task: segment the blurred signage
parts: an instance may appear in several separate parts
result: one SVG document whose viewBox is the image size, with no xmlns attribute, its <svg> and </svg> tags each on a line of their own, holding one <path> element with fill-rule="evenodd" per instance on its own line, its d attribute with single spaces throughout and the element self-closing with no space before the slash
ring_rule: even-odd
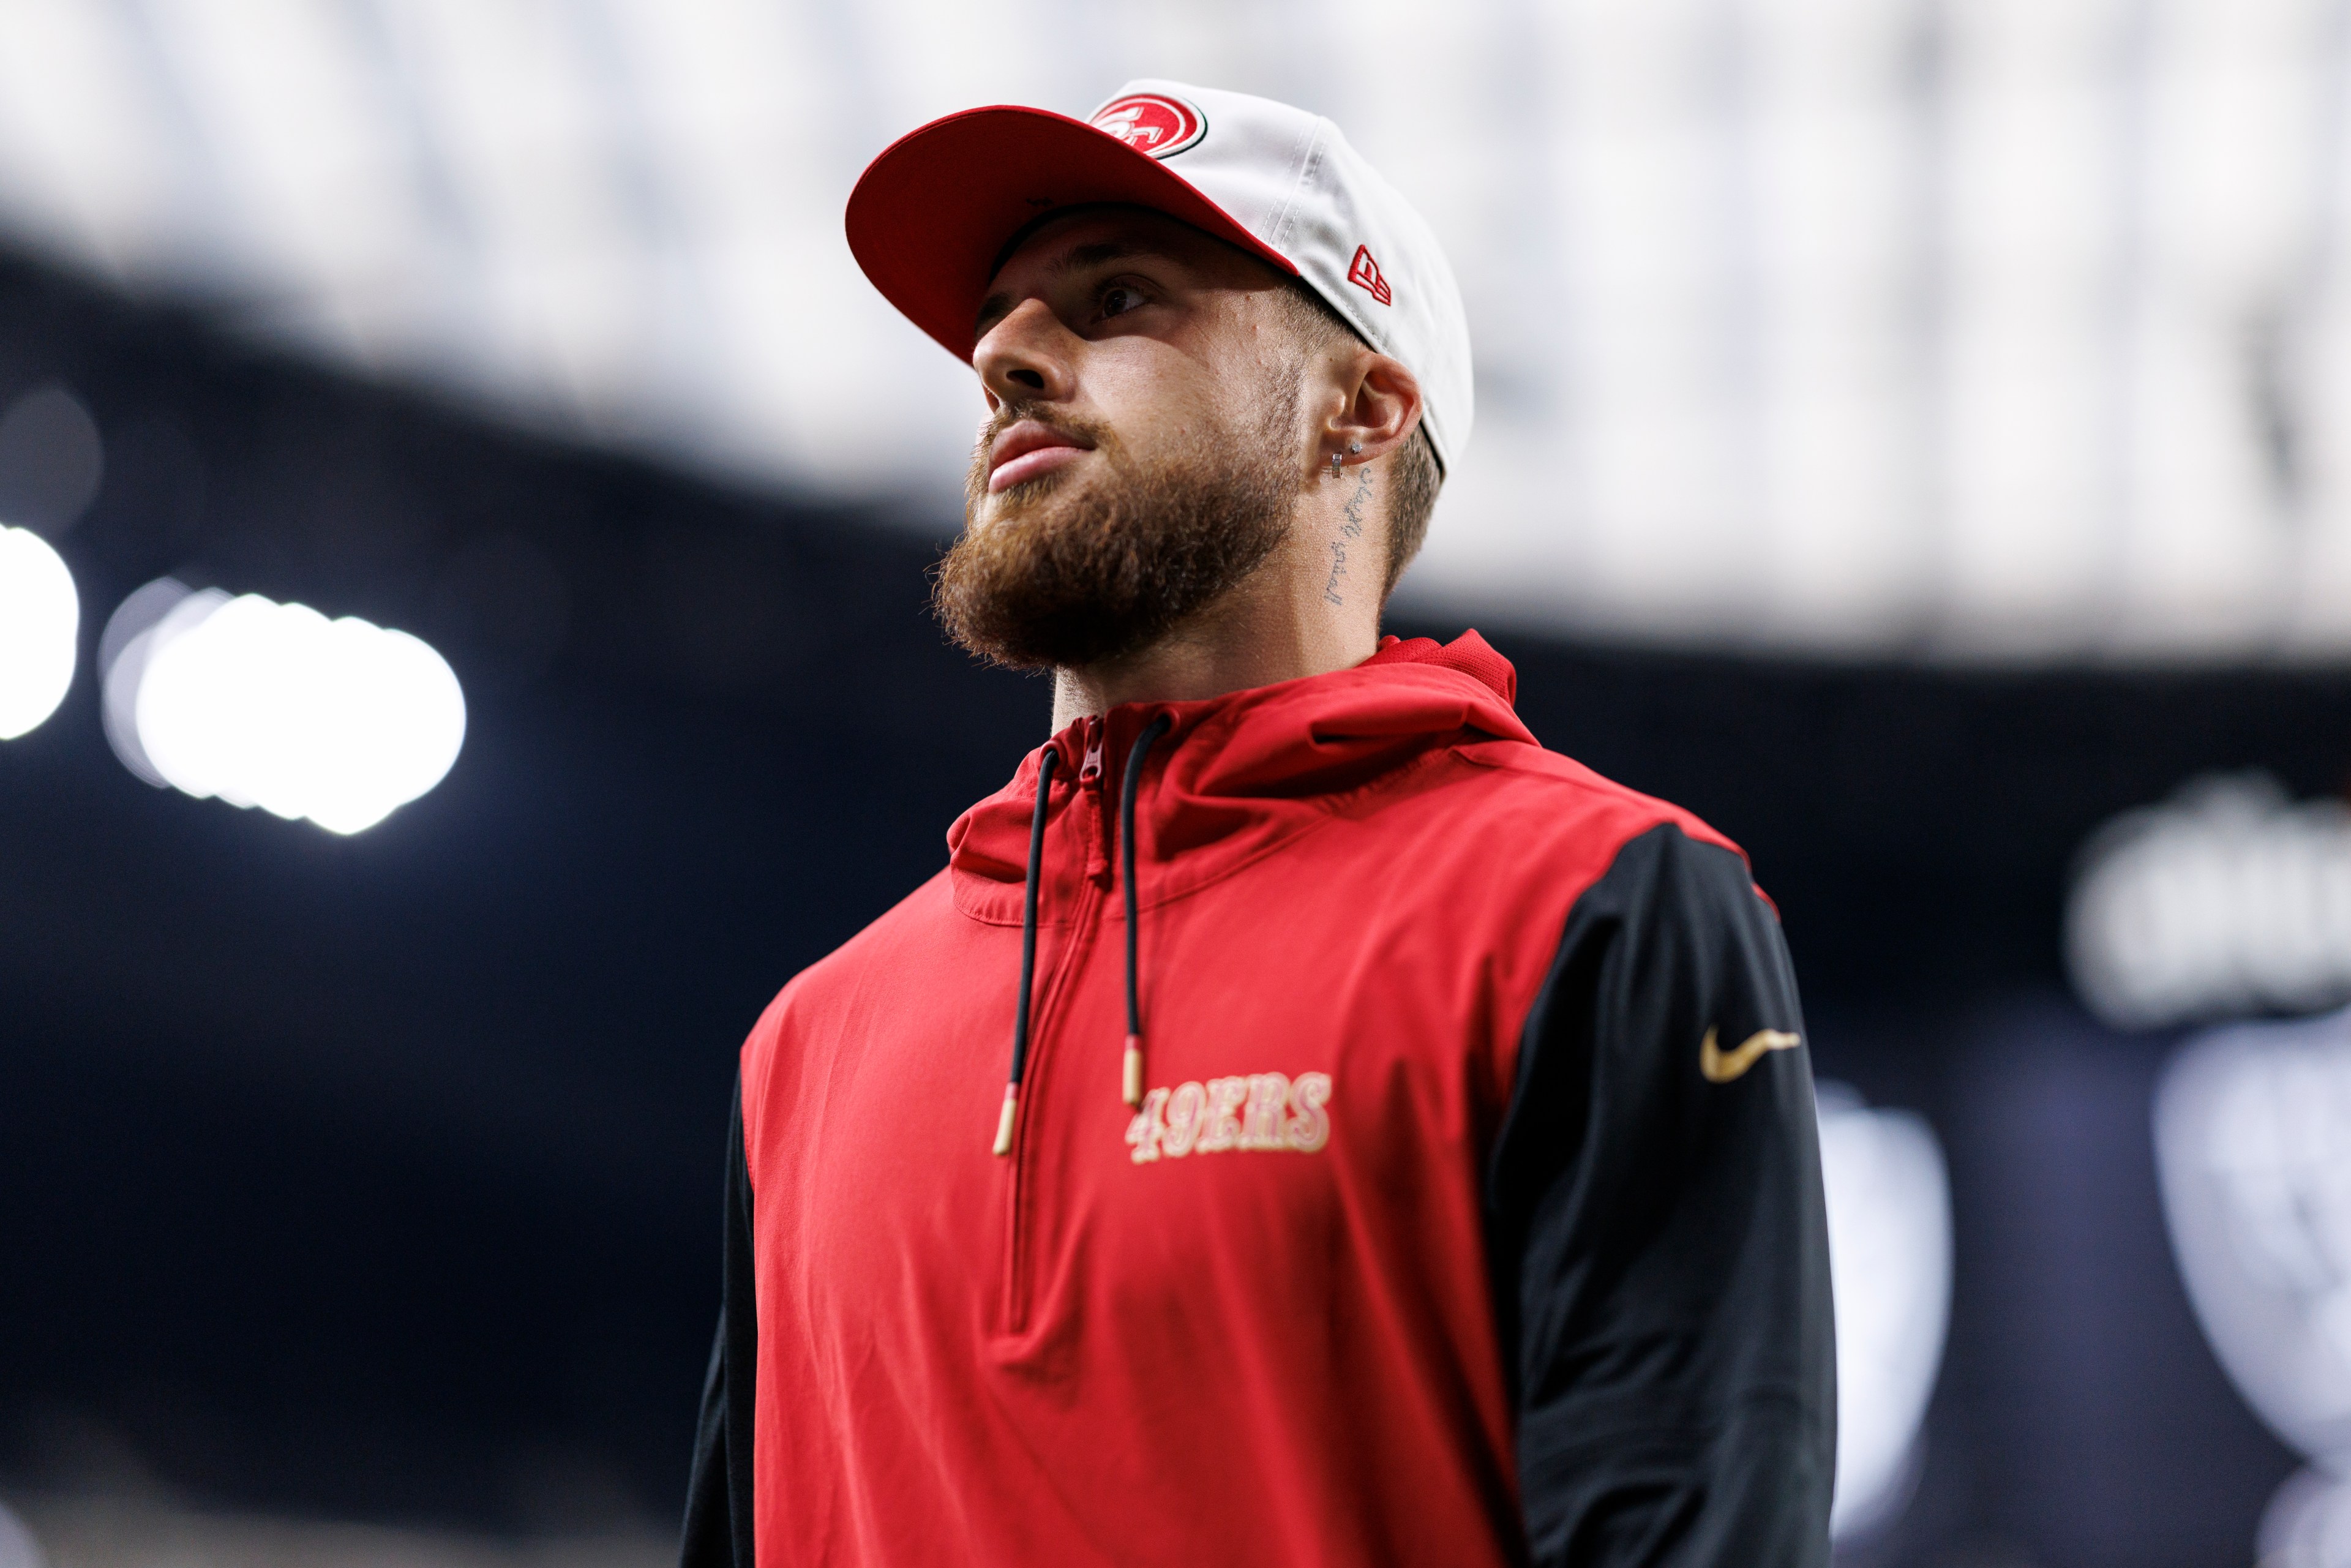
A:
<svg viewBox="0 0 2351 1568">
<path fill-rule="evenodd" d="M 2158 1088 L 2154 1129 L 2164 1208 L 2178 1263 L 2204 1333 L 2236 1387 L 2265 1423 L 2315 1466 L 2281 1490 L 2262 1529 L 2261 1561 L 2285 1568 L 2341 1568 L 2351 1563 L 2351 1493 L 2341 1481 L 2351 1469 L 2351 1012 L 2313 1020 L 2244 1023 L 2210 1031 L 2181 1049 Z"/>
<path fill-rule="evenodd" d="M 1940 1148 L 1925 1121 L 1911 1113 L 1866 1107 L 1851 1088 L 1823 1082 L 1817 1093 L 1836 1325 L 1838 1433 L 1832 1533 L 1842 1542 L 1870 1533 L 1899 1514 L 1917 1477 L 1922 1422 L 1942 1356 L 1950 1299 L 1951 1237 L 1948 1179 Z"/>
<path fill-rule="evenodd" d="M 2121 816 L 2095 835 L 2083 852 L 2066 917 L 2066 957 L 2076 989 L 2092 1011 L 2116 1027 L 2140 1028 L 2260 1012 L 2310 1012 L 2351 998 L 2351 807 L 2337 800 L 2295 802 L 2265 773 L 2199 778 L 2163 805 Z"/>
</svg>

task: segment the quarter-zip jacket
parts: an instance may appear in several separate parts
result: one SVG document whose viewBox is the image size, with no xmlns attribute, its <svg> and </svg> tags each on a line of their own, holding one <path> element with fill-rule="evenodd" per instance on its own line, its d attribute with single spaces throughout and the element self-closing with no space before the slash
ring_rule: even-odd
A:
<svg viewBox="0 0 2351 1568">
<path fill-rule="evenodd" d="M 1512 711 L 1513 671 L 1473 632 L 1448 645 L 1390 641 L 1363 666 L 1199 702 L 1129 704 L 1065 728 L 952 827 L 947 866 L 887 915 L 783 988 L 743 1047 L 729 1179 L 725 1308 L 706 1391 L 684 1546 L 686 1565 L 1802 1563 L 1824 1563 L 1834 1410 L 1825 1236 L 1803 1028 L 1776 916 L 1733 845 L 1696 819 L 1540 747 Z M 1159 730 L 1133 784 L 1141 1104 L 1125 1100 L 1126 925 L 1116 828 L 1123 761 L 1146 727 Z M 1036 915 L 1028 1052 L 1007 1149 L 993 1153 L 1019 1002 L 1033 831 Z"/>
</svg>

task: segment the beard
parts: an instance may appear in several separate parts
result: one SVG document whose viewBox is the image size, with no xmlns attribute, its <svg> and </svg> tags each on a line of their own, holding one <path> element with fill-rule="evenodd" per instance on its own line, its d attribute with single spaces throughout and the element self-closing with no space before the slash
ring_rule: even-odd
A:
<svg viewBox="0 0 2351 1568">
<path fill-rule="evenodd" d="M 1059 417 L 1033 403 L 1003 405 L 981 434 L 967 477 L 966 530 L 934 570 L 933 609 L 953 642 L 991 663 L 1019 669 L 1081 668 L 1131 654 L 1155 644 L 1243 580 L 1270 556 L 1288 532 L 1300 480 L 1290 438 L 1298 392 L 1272 401 L 1280 417 L 1216 429 L 1166 458 L 1146 464 L 1131 457 L 1107 426 Z M 996 516 L 983 526 L 989 450 L 997 433 L 1023 417 L 1091 442 L 1103 461 L 1082 481 L 1067 466 L 1008 488 L 996 497 Z"/>
</svg>

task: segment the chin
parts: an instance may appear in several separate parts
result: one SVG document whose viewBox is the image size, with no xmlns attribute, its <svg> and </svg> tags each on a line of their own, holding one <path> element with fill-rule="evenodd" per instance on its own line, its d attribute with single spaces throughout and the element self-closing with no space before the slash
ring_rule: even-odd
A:
<svg viewBox="0 0 2351 1568">
<path fill-rule="evenodd" d="M 987 494 L 977 517 L 972 519 L 973 531 L 980 531 L 1001 523 L 1016 522 L 1033 513 L 1050 498 L 1071 487 L 1072 464 L 1067 464 L 1038 476 L 1014 485 L 1002 491 Z"/>
</svg>

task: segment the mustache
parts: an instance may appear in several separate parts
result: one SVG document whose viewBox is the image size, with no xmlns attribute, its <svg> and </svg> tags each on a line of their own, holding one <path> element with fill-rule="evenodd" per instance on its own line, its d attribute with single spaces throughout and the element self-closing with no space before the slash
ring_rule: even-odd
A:
<svg viewBox="0 0 2351 1568">
<path fill-rule="evenodd" d="M 1067 435 L 1093 447 L 1115 464 L 1119 459 L 1119 439 L 1106 424 L 1086 418 L 1072 418 L 1039 402 L 1008 402 L 990 413 L 971 447 L 971 467 L 964 471 L 964 527 L 972 527 L 987 499 L 987 459 L 994 451 L 998 437 L 1027 417 L 1058 435 Z M 1048 475 L 1004 491 L 1004 496 L 1019 496 L 1025 491 L 1049 486 L 1061 475 Z"/>
<path fill-rule="evenodd" d="M 992 450 L 998 437 L 1011 425 L 1026 419 L 1042 424 L 1050 431 L 1102 451 L 1115 464 L 1119 457 L 1117 439 L 1107 423 L 1075 418 L 1034 401 L 1002 403 L 982 425 L 975 443 L 967 473 L 967 512 L 976 509 L 985 499 Z"/>
<path fill-rule="evenodd" d="M 1101 444 L 1109 438 L 1108 427 L 1096 422 L 1074 418 L 1035 402 L 1021 402 L 1002 403 L 981 427 L 975 447 L 976 456 L 984 458 L 1005 430 L 1022 420 L 1032 421 L 1057 434 Z"/>
</svg>

